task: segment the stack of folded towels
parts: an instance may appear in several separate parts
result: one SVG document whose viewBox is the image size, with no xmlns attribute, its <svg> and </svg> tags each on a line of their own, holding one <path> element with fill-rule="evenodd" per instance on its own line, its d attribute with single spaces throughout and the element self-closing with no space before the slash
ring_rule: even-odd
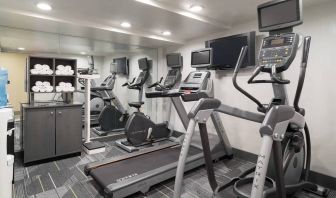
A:
<svg viewBox="0 0 336 198">
<path fill-rule="evenodd" d="M 58 65 L 56 68 L 56 75 L 67 75 L 71 76 L 69 75 L 74 75 L 75 72 L 74 71 L 70 65 L 65 66 L 63 65 Z"/>
<path fill-rule="evenodd" d="M 50 82 L 46 81 L 36 81 L 34 86 L 32 87 L 32 91 L 35 92 L 52 92 L 53 90 L 53 86 L 51 86 Z"/>
<path fill-rule="evenodd" d="M 75 89 L 71 83 L 65 82 L 61 82 L 57 85 L 59 86 L 56 86 L 56 91 L 59 92 L 74 92 L 75 90 Z"/>
<path fill-rule="evenodd" d="M 31 74 L 38 74 L 47 75 L 51 75 L 53 74 L 53 70 L 49 68 L 51 67 L 50 66 L 45 64 L 43 65 L 39 64 L 35 64 L 33 69 L 30 70 Z"/>
</svg>

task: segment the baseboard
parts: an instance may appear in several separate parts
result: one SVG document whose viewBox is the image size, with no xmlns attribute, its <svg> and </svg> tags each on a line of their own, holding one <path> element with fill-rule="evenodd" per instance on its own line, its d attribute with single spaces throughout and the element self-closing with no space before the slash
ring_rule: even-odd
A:
<svg viewBox="0 0 336 198">
<path fill-rule="evenodd" d="M 311 182 L 331 189 L 335 189 L 336 185 L 336 178 L 313 171 L 310 171 L 309 180 Z M 233 153 L 236 157 L 255 163 L 257 160 L 257 156 L 256 154 L 245 151 L 235 148 L 233 148 Z"/>
</svg>

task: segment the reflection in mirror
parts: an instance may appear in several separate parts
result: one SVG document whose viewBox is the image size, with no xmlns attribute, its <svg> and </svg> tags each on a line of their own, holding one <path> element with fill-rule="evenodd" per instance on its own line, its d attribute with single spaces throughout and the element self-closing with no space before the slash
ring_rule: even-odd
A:
<svg viewBox="0 0 336 198">
<path fill-rule="evenodd" d="M 43 32 L 34 31 L 0 26 L 0 66 L 5 67 L 9 70 L 9 76 L 11 83 L 8 88 L 10 100 L 16 112 L 19 114 L 20 108 L 20 103 L 24 103 L 28 101 L 28 95 L 25 89 L 27 79 L 26 72 L 26 61 L 29 56 L 48 57 L 71 59 L 76 59 L 77 63 L 77 68 L 87 68 L 94 66 L 101 78 L 93 80 L 92 85 L 99 86 L 116 72 L 113 84 L 113 97 L 107 97 L 102 101 L 96 100 L 97 104 L 93 103 L 91 108 L 101 110 L 102 108 L 95 108 L 100 105 L 109 105 L 114 97 L 119 98 L 120 103 L 129 115 L 137 109 L 128 106 L 128 102 L 136 102 L 138 99 L 139 91 L 121 86 L 125 83 L 131 81 L 134 77 L 138 77 L 141 71 L 138 64 L 138 59 L 146 57 L 150 62 L 149 77 L 144 86 L 144 91 L 141 100 L 145 103 L 141 109 L 144 113 L 152 118 L 156 115 L 155 109 L 151 109 L 155 106 L 155 100 L 147 99 L 144 94 L 148 85 L 157 80 L 157 49 L 138 46 L 80 37 Z M 40 93 L 34 97 L 34 101 L 52 101 L 62 99 L 62 93 Z M 84 102 L 83 85 L 77 82 L 77 91 L 73 94 L 75 102 Z M 120 63 L 119 58 L 127 58 L 128 72 L 124 72 L 116 71 L 115 64 Z M 93 61 L 89 57 L 93 56 Z"/>
</svg>

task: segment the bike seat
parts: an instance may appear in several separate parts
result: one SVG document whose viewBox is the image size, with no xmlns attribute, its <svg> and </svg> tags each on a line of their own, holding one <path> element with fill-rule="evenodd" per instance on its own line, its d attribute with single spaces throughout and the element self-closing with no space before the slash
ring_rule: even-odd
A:
<svg viewBox="0 0 336 198">
<path fill-rule="evenodd" d="M 133 107 L 138 109 L 145 103 L 143 102 L 130 102 L 132 103 L 128 103 L 130 107 Z"/>
</svg>

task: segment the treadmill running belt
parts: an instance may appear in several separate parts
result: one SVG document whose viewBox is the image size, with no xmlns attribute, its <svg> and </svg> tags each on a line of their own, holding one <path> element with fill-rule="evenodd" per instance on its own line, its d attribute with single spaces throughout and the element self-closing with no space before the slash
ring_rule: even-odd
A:
<svg viewBox="0 0 336 198">
<path fill-rule="evenodd" d="M 124 160 L 105 165 L 92 170 L 91 170 L 90 174 L 101 186 L 105 187 L 111 184 L 116 183 L 135 176 L 161 167 L 172 163 L 177 162 L 180 154 L 180 146 L 176 147 L 172 147 L 149 153 Z M 197 154 L 202 152 L 202 150 L 195 147 L 191 146 L 189 150 L 189 156 Z"/>
</svg>

